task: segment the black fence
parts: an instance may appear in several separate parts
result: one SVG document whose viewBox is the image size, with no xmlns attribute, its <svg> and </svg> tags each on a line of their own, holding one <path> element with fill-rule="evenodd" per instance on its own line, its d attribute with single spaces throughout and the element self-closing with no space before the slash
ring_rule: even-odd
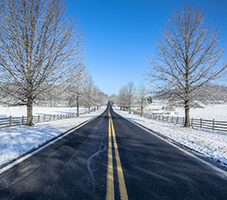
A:
<svg viewBox="0 0 227 200">
<path fill-rule="evenodd" d="M 66 114 L 49 115 L 43 115 L 33 116 L 33 123 L 39 123 L 52 121 L 69 118 L 73 118 L 77 117 L 77 114 L 75 113 L 64 113 Z M 0 128 L 11 127 L 16 126 L 25 125 L 27 120 L 27 117 L 24 116 L 20 117 L 11 117 L 11 116 L 7 118 L 0 118 Z M 86 114 L 89 112 L 87 111 L 83 112 L 80 112 L 80 115 Z"/>
<path fill-rule="evenodd" d="M 208 120 L 200 118 L 201 119 L 195 119 L 191 118 L 190 121 L 190 126 L 193 127 L 215 131 L 227 132 L 227 121 L 219 121 L 214 119 L 212 120 Z M 177 124 L 184 125 L 185 119 L 184 117 L 167 116 L 159 114 L 150 114 L 144 113 L 144 115 L 143 116 L 151 119 L 165 122 Z M 138 115 L 142 115 L 141 114 L 140 112 L 134 112 L 134 114 Z"/>
</svg>

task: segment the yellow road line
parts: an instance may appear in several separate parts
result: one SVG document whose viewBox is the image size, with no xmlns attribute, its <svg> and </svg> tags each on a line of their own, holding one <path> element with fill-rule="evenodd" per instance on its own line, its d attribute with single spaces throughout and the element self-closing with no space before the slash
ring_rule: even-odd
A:
<svg viewBox="0 0 227 200">
<path fill-rule="evenodd" d="M 117 163 L 117 168 L 118 176 L 119 186 L 121 198 L 123 200 L 128 200 L 128 198 L 125 182 L 123 172 L 119 155 L 118 146 L 117 144 L 115 132 L 112 119 L 111 117 L 112 132 L 113 136 L 114 147 L 115 151 L 115 155 Z"/>
<path fill-rule="evenodd" d="M 109 114 L 109 122 L 108 139 L 108 158 L 107 175 L 107 187 L 106 200 L 114 200 L 114 183 L 113 170 L 113 166 L 112 149 L 112 142 L 111 129 L 110 116 L 110 112 Z"/>
<path fill-rule="evenodd" d="M 113 180 L 114 182 L 113 173 L 113 165 L 112 146 L 112 136 L 113 138 L 113 144 L 115 152 L 116 161 L 117 165 L 117 171 L 119 184 L 119 188 L 121 197 L 122 200 L 128 200 L 128 197 L 125 182 L 124 178 L 123 171 L 121 164 L 116 137 L 112 119 L 110 112 L 108 112 L 109 118 L 108 140 L 108 161 L 107 180 L 107 191 L 106 200 L 113 200 L 114 198 L 114 187 Z M 112 133 L 111 135 L 111 131 L 112 129 Z"/>
</svg>

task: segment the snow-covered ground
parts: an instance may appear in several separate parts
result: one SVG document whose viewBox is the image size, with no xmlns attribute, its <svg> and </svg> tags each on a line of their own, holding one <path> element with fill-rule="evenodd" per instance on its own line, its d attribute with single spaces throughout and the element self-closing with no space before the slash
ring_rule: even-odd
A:
<svg viewBox="0 0 227 200">
<path fill-rule="evenodd" d="M 218 104 L 212 105 L 213 104 L 209 105 L 204 105 L 203 104 L 204 108 L 191 108 L 190 111 L 190 117 L 195 119 L 199 119 L 202 118 L 206 120 L 214 120 L 212 119 L 223 121 L 227 121 L 227 104 Z M 155 101 L 154 99 L 154 102 L 146 107 L 145 106 L 144 112 L 149 113 L 169 114 L 175 116 L 184 117 L 184 108 L 180 108 L 178 107 L 171 111 L 161 109 L 167 107 L 167 102 L 163 101 Z"/>
<path fill-rule="evenodd" d="M 32 127 L 20 126 L 9 128 L 0 128 L 0 166 L 14 159 L 39 146 L 49 140 L 70 129 L 71 128 L 76 126 L 88 120 L 101 114 L 106 108 L 105 106 L 96 111 L 89 114 L 82 115 L 77 118 L 71 118 L 54 121 L 36 124 Z M 68 113 L 75 113 L 76 108 L 53 108 L 43 107 L 37 108 L 37 106 L 34 110 L 34 115 L 51 114 L 56 114 L 61 113 L 59 114 Z M 23 115 L 24 108 L 20 108 L 16 109 L 14 108 L 10 108 L 10 114 L 6 113 L 7 109 L 1 112 L 0 116 L 6 115 L 5 116 L 11 115 L 14 116 L 19 116 Z"/>
<path fill-rule="evenodd" d="M 125 118 L 136 122 L 172 140 L 193 150 L 204 156 L 217 162 L 221 164 L 226 167 L 227 165 L 227 134 L 218 132 L 202 130 L 191 128 L 185 128 L 179 125 L 161 122 L 138 116 L 133 114 L 129 114 L 125 111 L 121 111 L 118 107 L 114 107 L 115 112 L 119 114 Z M 212 111 L 215 112 L 215 110 Z"/>
<path fill-rule="evenodd" d="M 0 166 L 10 161 L 39 146 L 49 140 L 57 136 L 63 132 L 85 121 L 102 113 L 106 107 L 102 107 L 99 111 L 94 112 L 90 114 L 82 115 L 78 118 L 72 118 L 36 124 L 32 127 L 21 126 L 10 128 L 4 128 L 0 129 Z M 226 166 L 227 164 L 227 134 L 223 133 L 189 128 L 184 128 L 181 126 L 157 121 L 145 118 L 142 118 L 136 115 L 130 115 L 126 112 L 120 111 L 118 107 L 114 107 L 115 111 L 124 117 L 137 122 L 175 141 L 192 149 L 209 158 L 221 163 Z M 193 109 L 191 113 L 192 116 L 197 113 L 198 118 L 208 119 L 209 117 L 223 120 L 227 119 L 227 105 L 215 105 L 201 109 Z M 77 108 L 60 107 L 56 108 L 50 107 L 34 107 L 33 114 L 35 115 L 52 114 L 75 113 Z M 10 108 L 4 107 L 0 107 L 0 117 L 17 116 L 26 115 L 26 107 L 16 107 Z M 160 111 L 165 104 L 161 102 L 157 102 L 147 108 L 148 109 L 155 109 L 155 111 Z M 86 111 L 82 107 L 79 111 Z M 178 109 L 177 111 L 180 116 L 180 112 Z"/>
<path fill-rule="evenodd" d="M 227 105 L 225 104 L 219 104 L 217 105 L 209 105 L 204 108 L 191 108 L 190 111 L 190 117 L 194 117 L 192 118 L 197 119 L 203 118 L 204 119 L 211 120 L 213 119 L 223 121 L 227 121 Z M 177 115 L 183 117 L 185 112 L 183 108 L 176 108 L 175 111 L 176 112 L 179 114 Z"/>
<path fill-rule="evenodd" d="M 77 112 L 77 108 L 75 107 L 38 107 L 34 106 L 33 109 L 33 114 L 34 116 L 43 115 L 51 115 L 71 113 L 75 113 Z M 16 117 L 26 116 L 27 112 L 27 110 L 25 106 L 7 107 L 1 106 L 0 104 L 0 118 L 9 117 L 9 116 Z M 80 112 L 83 112 L 87 110 L 86 108 L 79 108 Z"/>
</svg>

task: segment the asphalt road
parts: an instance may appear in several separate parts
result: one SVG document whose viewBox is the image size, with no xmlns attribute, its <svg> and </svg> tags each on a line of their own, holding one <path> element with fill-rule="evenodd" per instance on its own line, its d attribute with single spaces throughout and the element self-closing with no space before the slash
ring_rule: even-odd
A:
<svg viewBox="0 0 227 200">
<path fill-rule="evenodd" d="M 156 136 L 132 123 L 124 119 L 112 111 L 110 106 L 104 113 L 92 121 L 78 129 L 26 160 L 0 175 L 0 199 L 19 199 L 21 200 L 26 199 L 30 200 L 35 199 L 77 199 L 81 200 L 104 199 L 137 199 L 152 200 L 157 199 L 164 200 L 169 199 L 194 200 L 192 199 L 207 200 L 212 199 L 227 200 L 227 180 L 216 174 L 212 169 L 175 147 Z"/>
</svg>

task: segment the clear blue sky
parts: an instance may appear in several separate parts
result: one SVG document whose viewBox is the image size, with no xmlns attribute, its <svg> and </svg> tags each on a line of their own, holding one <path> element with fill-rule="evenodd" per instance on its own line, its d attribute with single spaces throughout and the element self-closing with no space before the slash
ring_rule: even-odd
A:
<svg viewBox="0 0 227 200">
<path fill-rule="evenodd" d="M 207 15 L 208 20 L 218 24 L 223 33 L 220 41 L 222 46 L 227 47 L 227 0 L 190 0 L 186 1 L 180 0 L 68 0 L 68 5 L 67 14 L 76 16 L 83 28 L 86 35 L 85 42 L 89 49 L 87 54 L 86 64 L 90 63 L 88 69 L 93 72 L 92 76 L 96 85 L 105 93 L 109 95 L 118 93 L 122 86 L 127 84 L 129 81 L 133 81 L 136 86 L 143 82 L 147 84 L 144 80 L 146 77 L 142 75 L 143 69 L 147 69 L 149 65 L 149 60 L 146 53 L 153 57 L 155 56 L 155 47 L 156 39 L 161 29 L 165 28 L 165 21 L 167 21 L 174 9 L 180 9 L 184 2 L 194 6 L 201 6 Z"/>
</svg>

